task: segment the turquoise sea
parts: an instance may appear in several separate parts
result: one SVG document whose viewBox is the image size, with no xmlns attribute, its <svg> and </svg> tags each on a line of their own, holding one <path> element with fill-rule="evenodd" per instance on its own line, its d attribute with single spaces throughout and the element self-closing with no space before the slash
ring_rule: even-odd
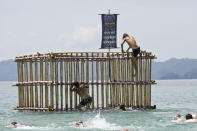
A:
<svg viewBox="0 0 197 131">
<path fill-rule="evenodd" d="M 21 112 L 13 110 L 12 107 L 17 106 L 17 88 L 11 86 L 13 82 L 0 82 L 0 131 L 43 131 L 73 131 L 77 130 L 88 131 L 111 131 L 109 130 L 121 131 L 124 127 L 130 131 L 193 131 L 197 130 L 197 123 L 184 123 L 184 115 L 187 113 L 191 113 L 194 117 L 197 113 L 197 80 L 158 80 L 156 85 L 152 86 L 152 105 L 157 105 L 157 110 L 132 110 L 121 112 L 118 109 L 102 111 L 76 111 L 48 112 L 37 112 L 29 111 Z M 16 128 L 9 124 L 14 121 L 27 124 L 24 126 L 20 126 Z M 181 114 L 183 117 L 181 121 L 174 121 L 173 116 L 178 113 Z M 84 126 L 77 127 L 74 123 L 78 120 L 84 120 Z"/>
</svg>

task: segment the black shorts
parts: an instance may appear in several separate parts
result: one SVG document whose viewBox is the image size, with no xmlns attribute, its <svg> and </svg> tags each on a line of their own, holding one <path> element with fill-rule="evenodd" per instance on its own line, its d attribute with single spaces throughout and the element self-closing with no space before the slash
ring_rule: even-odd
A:
<svg viewBox="0 0 197 131">
<path fill-rule="evenodd" d="M 80 103 L 80 105 L 84 106 L 87 105 L 87 104 L 92 102 L 92 97 L 87 97 L 89 98 L 83 99 Z"/>
<path fill-rule="evenodd" d="M 136 57 L 137 57 L 137 56 L 140 52 L 140 47 L 139 47 L 135 49 L 133 49 L 133 56 Z"/>
</svg>

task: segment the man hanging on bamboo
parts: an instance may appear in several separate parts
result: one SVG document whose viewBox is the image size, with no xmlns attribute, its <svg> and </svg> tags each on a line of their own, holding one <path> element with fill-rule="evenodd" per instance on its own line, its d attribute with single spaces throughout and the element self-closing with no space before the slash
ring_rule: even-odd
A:
<svg viewBox="0 0 197 131">
<path fill-rule="evenodd" d="M 71 91 L 76 91 L 77 94 L 81 97 L 81 101 L 79 105 L 78 104 L 78 109 L 81 110 L 81 108 L 91 103 L 92 101 L 92 96 L 91 98 L 88 92 L 89 88 L 89 85 L 84 83 L 74 82 L 71 86 Z M 73 87 L 74 86 L 76 87 Z"/>
<path fill-rule="evenodd" d="M 126 42 L 129 46 L 127 50 L 125 51 L 128 52 L 130 48 L 131 50 L 132 48 L 134 58 L 133 61 L 135 70 L 135 74 L 139 74 L 136 72 L 138 72 L 137 63 L 137 57 L 140 52 L 140 48 L 137 44 L 136 41 L 133 36 L 129 36 L 128 34 L 124 33 L 122 38 L 123 40 L 121 44 L 121 48 L 122 52 L 124 52 L 123 47 L 124 43 Z"/>
</svg>

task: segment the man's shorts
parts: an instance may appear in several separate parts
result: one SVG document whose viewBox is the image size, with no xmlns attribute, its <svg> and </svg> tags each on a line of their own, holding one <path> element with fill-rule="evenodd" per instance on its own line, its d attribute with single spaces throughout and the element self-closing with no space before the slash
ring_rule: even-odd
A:
<svg viewBox="0 0 197 131">
<path fill-rule="evenodd" d="M 140 47 L 139 47 L 135 49 L 133 49 L 133 56 L 136 57 L 137 57 L 137 56 L 140 52 Z"/>
<path fill-rule="evenodd" d="M 80 105 L 84 106 L 87 105 L 87 104 L 92 102 L 92 97 L 87 97 L 89 98 L 83 99 L 80 103 Z"/>
</svg>

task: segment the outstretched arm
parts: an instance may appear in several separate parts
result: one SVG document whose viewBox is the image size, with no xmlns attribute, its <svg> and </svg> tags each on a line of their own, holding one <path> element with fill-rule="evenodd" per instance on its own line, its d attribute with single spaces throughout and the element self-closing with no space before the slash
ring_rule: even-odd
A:
<svg viewBox="0 0 197 131">
<path fill-rule="evenodd" d="M 121 51 L 124 52 L 123 47 L 125 40 L 124 38 L 121 44 Z"/>
</svg>

